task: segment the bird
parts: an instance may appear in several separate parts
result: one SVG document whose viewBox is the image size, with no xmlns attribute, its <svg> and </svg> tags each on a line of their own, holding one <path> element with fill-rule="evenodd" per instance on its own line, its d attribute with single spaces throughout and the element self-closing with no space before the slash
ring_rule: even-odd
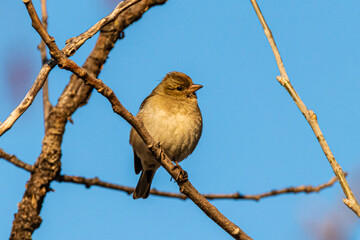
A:
<svg viewBox="0 0 360 240">
<path fill-rule="evenodd" d="M 162 81 L 156 86 L 149 96 L 144 99 L 136 116 L 143 122 L 144 126 L 155 141 L 159 143 L 168 157 L 177 164 L 189 156 L 194 150 L 198 143 L 202 133 L 203 122 L 201 113 L 197 99 L 196 91 L 203 87 L 202 85 L 193 83 L 192 79 L 187 75 L 181 72 L 172 71 L 166 74 Z M 130 132 L 130 145 L 132 146 L 134 155 L 134 167 L 136 175 L 141 172 L 139 180 L 133 194 L 134 199 L 142 198 L 145 199 L 149 196 L 151 184 L 155 173 L 161 164 L 157 162 L 147 147 L 133 127 Z"/>
</svg>

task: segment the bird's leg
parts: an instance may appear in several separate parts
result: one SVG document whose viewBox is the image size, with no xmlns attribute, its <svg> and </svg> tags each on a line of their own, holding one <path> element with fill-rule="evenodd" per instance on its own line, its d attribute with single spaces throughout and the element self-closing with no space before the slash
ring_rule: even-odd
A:
<svg viewBox="0 0 360 240">
<path fill-rule="evenodd" d="M 177 168 L 179 169 L 179 173 L 178 174 L 174 180 L 178 182 L 184 182 L 188 180 L 188 176 L 186 171 L 184 171 L 176 160 L 173 160 L 173 161 L 175 164 L 171 170 L 172 171 L 176 169 Z M 165 153 L 162 147 L 160 142 L 158 142 L 157 145 L 158 148 L 160 148 L 160 156 L 161 160 L 165 158 Z M 170 179 L 171 182 L 172 178 L 172 176 Z"/>
<path fill-rule="evenodd" d="M 175 163 L 175 167 L 174 165 L 172 171 L 176 169 L 177 167 L 180 170 L 176 178 L 175 177 L 175 181 L 180 182 L 178 181 L 182 182 L 186 181 L 188 178 L 187 172 L 181 168 L 181 167 L 177 161 L 172 161 Z"/>
<path fill-rule="evenodd" d="M 172 167 L 171 171 L 175 170 L 177 168 L 180 170 L 178 175 L 177 176 L 174 180 L 177 181 L 177 180 L 179 177 L 179 176 L 181 173 L 182 168 L 181 167 L 178 163 L 177 161 L 173 161 L 175 164 L 176 165 Z M 170 181 L 172 181 L 173 177 L 172 178 L 171 176 Z"/>
<path fill-rule="evenodd" d="M 157 146 L 160 150 L 159 156 L 160 154 L 160 160 L 162 161 L 165 157 L 165 153 L 162 147 L 161 148 L 161 143 L 159 142 L 158 141 Z"/>
<path fill-rule="evenodd" d="M 176 169 L 177 167 L 179 170 L 183 170 L 177 161 L 172 161 L 174 162 L 176 166 L 174 166 L 172 170 Z"/>
</svg>

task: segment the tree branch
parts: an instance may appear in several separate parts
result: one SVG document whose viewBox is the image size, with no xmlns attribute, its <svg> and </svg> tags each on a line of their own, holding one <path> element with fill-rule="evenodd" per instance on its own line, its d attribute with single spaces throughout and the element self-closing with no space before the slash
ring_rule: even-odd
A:
<svg viewBox="0 0 360 240">
<path fill-rule="evenodd" d="M 210 200 L 221 199 L 253 200 L 259 201 L 260 199 L 278 195 L 291 193 L 295 194 L 300 193 L 311 193 L 318 192 L 324 189 L 332 186 L 338 180 L 335 176 L 326 183 L 319 185 L 315 187 L 310 185 L 304 185 L 296 187 L 290 187 L 278 190 L 273 190 L 265 193 L 253 195 L 244 195 L 239 193 L 225 194 L 202 194 L 205 198 Z M 133 193 L 134 189 L 133 187 L 130 187 L 111 183 L 100 180 L 98 177 L 92 178 L 87 178 L 78 176 L 60 175 L 54 180 L 61 182 L 65 182 L 78 184 L 83 185 L 87 188 L 89 188 L 92 186 L 97 186 L 101 187 L 125 192 L 129 194 Z M 8 161 L 16 166 L 21 168 L 29 172 L 33 172 L 33 166 L 26 163 L 20 160 L 14 155 L 8 154 L 1 149 L 0 150 L 0 157 Z M 157 196 L 180 199 L 184 200 L 188 199 L 186 195 L 182 194 L 160 191 L 155 189 L 151 189 L 150 194 Z"/>
<path fill-rule="evenodd" d="M 36 96 L 42 87 L 46 80 L 50 72 L 56 65 L 55 61 L 54 60 L 50 60 L 49 62 L 44 64 L 39 73 L 35 81 L 29 91 L 26 95 L 22 101 L 12 112 L 9 116 L 0 126 L 0 136 L 2 135 L 11 128 L 16 121 L 28 108 L 33 102 Z"/>
<path fill-rule="evenodd" d="M 87 84 L 93 87 L 101 94 L 107 98 L 111 104 L 114 112 L 118 114 L 131 124 L 138 133 L 154 156 L 157 161 L 163 166 L 176 181 L 178 184 L 181 192 L 188 196 L 203 212 L 235 239 L 252 239 L 237 226 L 223 215 L 220 211 L 202 196 L 193 186 L 187 178 L 187 173 L 181 169 L 175 167 L 175 166 L 158 143 L 151 137 L 141 121 L 141 120 L 133 116 L 120 102 L 113 91 L 104 83 L 90 74 L 83 68 L 79 67 L 75 62 L 69 59 L 60 51 L 55 42 L 54 38 L 49 35 L 40 22 L 31 0 L 24 0 L 27 9 L 32 21 L 32 25 L 42 38 L 48 47 L 52 56 L 58 62 L 58 66 L 72 72 L 80 78 Z"/>
<path fill-rule="evenodd" d="M 142 0 L 131 0 L 129 1 L 121 1 L 110 14 L 102 19 L 89 29 L 85 32 L 76 37 L 71 38 L 66 41 L 66 45 L 68 45 L 61 51 L 67 56 L 72 56 L 86 41 L 92 37 L 103 27 L 109 23 L 115 20 L 119 15 L 119 14 L 123 12 L 135 4 L 140 2 Z"/>
<path fill-rule="evenodd" d="M 14 155 L 7 154 L 3 149 L 0 149 L 0 158 L 4 159 L 18 167 L 23 169 L 29 172 L 33 172 L 34 168 L 33 166 L 26 163 L 20 160 Z"/>
<path fill-rule="evenodd" d="M 213 200 L 233 199 L 240 200 L 252 200 L 259 201 L 260 199 L 279 195 L 293 193 L 291 194 L 304 193 L 313 193 L 318 192 L 326 188 L 333 186 L 337 179 L 334 175 L 327 183 L 317 185 L 319 186 L 304 185 L 296 187 L 290 187 L 282 189 L 269 191 L 264 193 L 253 195 L 244 195 L 239 193 L 225 194 L 202 194 L 206 199 Z M 97 186 L 111 189 L 125 192 L 129 194 L 133 193 L 134 188 L 106 182 L 101 180 L 97 177 L 93 178 L 87 178 L 76 176 L 60 175 L 57 181 L 60 182 L 66 182 L 78 184 L 85 185 L 86 188 L 90 188 L 92 186 Z M 174 198 L 185 200 L 189 198 L 183 194 L 160 191 L 155 189 L 151 189 L 150 194 L 163 197 Z"/>
<path fill-rule="evenodd" d="M 264 32 L 269 42 L 275 57 L 281 76 L 278 76 L 277 79 L 282 86 L 286 89 L 308 122 L 312 129 L 335 174 L 337 177 L 345 195 L 348 198 L 343 200 L 346 205 L 360 218 L 360 207 L 345 177 L 345 175 L 340 166 L 337 162 L 328 145 L 323 135 L 319 125 L 317 121 L 317 117 L 312 110 L 308 110 L 306 106 L 297 93 L 293 87 L 288 77 L 283 63 L 278 49 L 272 34 L 266 22 L 256 1 L 257 0 L 250 0 L 264 30 Z"/>
<path fill-rule="evenodd" d="M 10 129 L 17 120 L 29 107 L 33 102 L 38 93 L 45 83 L 48 76 L 50 72 L 57 64 L 52 60 L 46 64 L 44 64 L 33 85 L 21 103 L 13 111 L 10 115 L 0 126 L 0 136 Z M 129 0 L 120 2 L 113 11 L 109 15 L 102 19 L 92 27 L 90 29 L 76 37 L 71 38 L 66 41 L 66 45 L 61 51 L 68 57 L 73 55 L 88 39 L 92 37 L 102 28 L 109 23 L 113 21 L 122 13 L 141 0 Z M 146 5 L 150 7 L 153 5 L 166 2 L 166 0 L 160 1 L 162 0 L 154 0 Z M 43 19 L 46 23 L 44 26 L 46 32 L 47 21 L 47 13 Z M 120 25 L 120 27 L 129 24 L 126 22 Z M 137 19 L 131 17 L 132 21 L 136 21 Z M 47 117 L 44 110 L 45 119 L 49 118 Z M 42 12 L 44 8 L 44 5 L 42 5 Z M 42 48 L 42 44 L 40 44 L 40 49 Z M 44 50 L 45 57 L 46 59 L 46 53 Z M 24 0 L 25 4 L 27 0 Z M 136 17 L 139 15 L 133 15 Z M 45 49 L 45 44 L 43 46 Z M 45 125 L 45 130 L 47 127 Z M 45 88 L 45 92 L 47 91 Z"/>
<path fill-rule="evenodd" d="M 18 205 L 18 211 L 13 222 L 10 239 L 13 240 L 26 240 L 31 239 L 31 235 L 40 225 L 42 220 L 39 216 L 44 198 L 49 190 L 50 183 L 59 175 L 61 164 L 60 160 L 61 156 L 61 145 L 67 119 L 80 107 L 85 104 L 90 95 L 92 88 L 86 85 L 74 75 L 72 75 L 68 84 L 59 98 L 57 104 L 53 108 L 49 115 L 49 129 L 45 134 L 41 153 L 36 161 L 34 165 L 34 170 L 27 183 L 25 192 L 21 201 Z M 116 20 L 112 23 L 107 24 L 101 31 L 93 50 L 86 60 L 83 66 L 91 75 L 98 76 L 106 60 L 109 53 L 118 39 L 121 32 L 131 24 L 139 19 L 147 10 L 153 6 L 165 3 L 167 0 L 143 0 L 138 3 L 128 8 L 120 14 Z M 129 0 L 124 1 L 129 3 Z"/>
<path fill-rule="evenodd" d="M 48 120 L 49 113 L 52 107 L 49 98 L 48 77 L 44 84 L 42 89 L 43 97 L 43 103 L 44 121 L 45 133 L 48 129 L 48 123 L 47 118 Z M 48 17 L 46 7 L 46 0 L 41 0 L 42 24 L 46 30 L 48 25 L 47 21 Z M 45 64 L 48 59 L 47 60 L 46 45 L 41 39 L 41 42 L 38 47 L 40 51 L 41 56 L 42 64 Z"/>
</svg>

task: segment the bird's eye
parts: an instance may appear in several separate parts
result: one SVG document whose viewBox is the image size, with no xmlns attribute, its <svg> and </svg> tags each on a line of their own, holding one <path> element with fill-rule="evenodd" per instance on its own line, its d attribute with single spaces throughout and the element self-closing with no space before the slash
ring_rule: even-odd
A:
<svg viewBox="0 0 360 240">
<path fill-rule="evenodd" d="M 176 88 L 178 91 L 182 91 L 184 89 L 182 87 L 178 87 Z"/>
</svg>

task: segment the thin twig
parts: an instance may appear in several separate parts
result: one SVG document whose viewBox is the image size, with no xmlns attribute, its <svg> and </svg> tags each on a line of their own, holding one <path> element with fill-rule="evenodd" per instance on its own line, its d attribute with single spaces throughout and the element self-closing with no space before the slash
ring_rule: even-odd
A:
<svg viewBox="0 0 360 240">
<path fill-rule="evenodd" d="M 42 16 L 41 21 L 44 28 L 47 29 L 48 27 L 48 17 L 47 13 L 46 0 L 41 0 L 41 10 Z M 38 47 L 40 51 L 41 55 L 41 59 L 43 64 L 47 61 L 46 47 L 45 43 L 41 40 L 41 42 Z"/>
<path fill-rule="evenodd" d="M 49 113 L 52 107 L 49 98 L 48 77 L 44 84 L 42 89 L 43 97 L 43 105 L 44 117 L 44 121 L 45 133 L 48 129 L 48 125 L 49 126 L 47 119 L 48 119 Z M 48 24 L 47 20 L 48 18 L 46 4 L 46 0 L 41 0 L 41 3 L 42 23 L 45 29 L 47 29 Z M 47 60 L 46 45 L 41 39 L 41 42 L 38 47 L 40 51 L 42 64 L 46 63 Z"/>
<path fill-rule="evenodd" d="M 296 187 L 290 187 L 282 189 L 269 191 L 261 194 L 251 195 L 244 195 L 239 193 L 225 194 L 202 194 L 206 199 L 213 200 L 229 199 L 244 200 L 252 200 L 259 201 L 260 199 L 279 195 L 293 193 L 293 194 L 302 193 L 311 193 L 318 192 L 324 189 L 332 186 L 338 180 L 335 176 L 326 183 L 316 186 L 307 185 L 307 186 L 304 185 Z M 134 189 L 135 188 L 107 182 L 101 180 L 97 177 L 93 178 L 88 178 L 77 176 L 63 175 L 59 175 L 55 181 L 62 182 L 74 183 L 76 184 L 85 185 L 86 188 L 90 188 L 92 186 L 97 186 L 110 189 L 121 191 L 129 194 L 133 193 Z M 17 158 L 15 155 L 8 154 L 1 149 L 0 150 L 0 158 L 4 159 L 18 167 L 23 169 L 29 172 L 33 172 L 33 166 L 26 163 Z M 151 196 L 152 195 L 171 198 L 175 198 L 185 200 L 189 198 L 183 194 L 161 191 L 157 190 L 153 188 L 150 192 Z"/>
<path fill-rule="evenodd" d="M 67 56 L 72 56 L 85 42 L 96 34 L 102 27 L 111 22 L 115 20 L 118 16 L 121 13 L 130 7 L 137 3 L 141 1 L 142 0 L 133 0 L 129 1 L 121 1 L 110 14 L 102 19 L 85 32 L 76 37 L 71 38 L 66 41 L 66 45 L 64 49 L 61 51 Z"/>
<path fill-rule="evenodd" d="M 252 200 L 259 201 L 260 199 L 279 195 L 286 194 L 309 193 L 313 193 L 318 192 L 326 188 L 333 186 L 338 179 L 334 176 L 326 183 L 316 186 L 307 185 L 307 186 L 304 185 L 296 187 L 290 187 L 282 189 L 269 191 L 264 193 L 253 195 L 244 195 L 239 193 L 225 194 L 202 194 L 206 199 L 213 200 L 235 199 L 238 200 Z M 60 175 L 57 181 L 60 182 L 67 182 L 85 185 L 88 189 L 92 186 L 97 186 L 111 189 L 125 192 L 129 194 L 133 193 L 134 188 L 106 182 L 101 180 L 97 177 L 93 178 L 87 178 L 76 176 Z M 151 189 L 150 194 L 163 197 L 174 198 L 185 200 L 189 198 L 183 194 L 161 191 L 155 189 Z"/>
<path fill-rule="evenodd" d="M 308 122 L 318 140 L 318 141 L 334 172 L 337 177 L 345 195 L 348 198 L 343 200 L 346 205 L 360 218 L 360 207 L 345 177 L 345 175 L 340 166 L 337 162 L 328 145 L 324 137 L 317 121 L 317 116 L 312 110 L 308 110 L 306 106 L 297 93 L 291 84 L 287 74 L 278 49 L 272 34 L 266 22 L 256 1 L 257 0 L 250 0 L 264 30 L 264 32 L 269 42 L 275 57 L 281 76 L 276 77 L 279 82 L 288 92 Z"/>
<path fill-rule="evenodd" d="M 55 60 L 51 60 L 47 62 L 49 63 L 45 63 L 42 67 L 35 81 L 30 89 L 20 104 L 13 110 L 9 116 L 0 126 L 0 136 L 2 135 L 11 128 L 16 121 L 28 108 L 33 102 L 35 98 L 45 82 L 50 72 L 56 65 Z"/>
<path fill-rule="evenodd" d="M 29 172 L 32 172 L 34 168 L 33 167 L 33 166 L 22 161 L 18 159 L 15 155 L 11 155 L 7 153 L 2 149 L 0 149 L 0 158 L 4 159 L 18 167 L 23 169 Z"/>
<path fill-rule="evenodd" d="M 0 136 L 1 136 L 10 129 L 17 120 L 29 107 L 33 102 L 38 93 L 43 86 L 50 72 L 56 65 L 55 60 L 52 60 L 43 66 L 34 83 L 31 88 L 22 101 L 12 112 L 9 116 L 0 126 Z M 127 9 L 140 1 L 141 0 L 132 0 L 128 1 L 124 1 L 120 2 L 112 12 L 107 16 L 99 21 L 95 25 L 85 32 L 76 37 L 74 37 L 66 41 L 66 45 L 61 51 L 68 57 L 73 55 L 88 39 L 92 37 L 103 27 L 107 24 L 113 21 L 119 14 L 123 12 Z M 27 0 L 22 1 L 26 4 Z"/>
<path fill-rule="evenodd" d="M 87 84 L 93 87 L 101 94 L 107 98 L 111 104 L 114 112 L 121 116 L 130 124 L 134 127 L 148 148 L 152 153 L 157 161 L 166 169 L 173 178 L 177 180 L 181 192 L 188 196 L 198 207 L 216 223 L 235 239 L 242 239 L 247 240 L 251 238 L 236 225 L 228 219 L 214 206 L 195 189 L 187 178 L 186 172 L 181 169 L 175 167 L 175 166 L 158 143 L 151 137 L 141 121 L 130 113 L 121 103 L 112 90 L 100 80 L 88 73 L 85 69 L 80 67 L 73 61 L 69 59 L 60 51 L 55 42 L 54 38 L 49 35 L 42 25 L 31 1 L 32 0 L 23 0 L 25 4 L 32 21 L 32 25 L 47 45 L 53 58 L 58 62 L 58 66 L 72 72 L 80 78 Z"/>
</svg>

